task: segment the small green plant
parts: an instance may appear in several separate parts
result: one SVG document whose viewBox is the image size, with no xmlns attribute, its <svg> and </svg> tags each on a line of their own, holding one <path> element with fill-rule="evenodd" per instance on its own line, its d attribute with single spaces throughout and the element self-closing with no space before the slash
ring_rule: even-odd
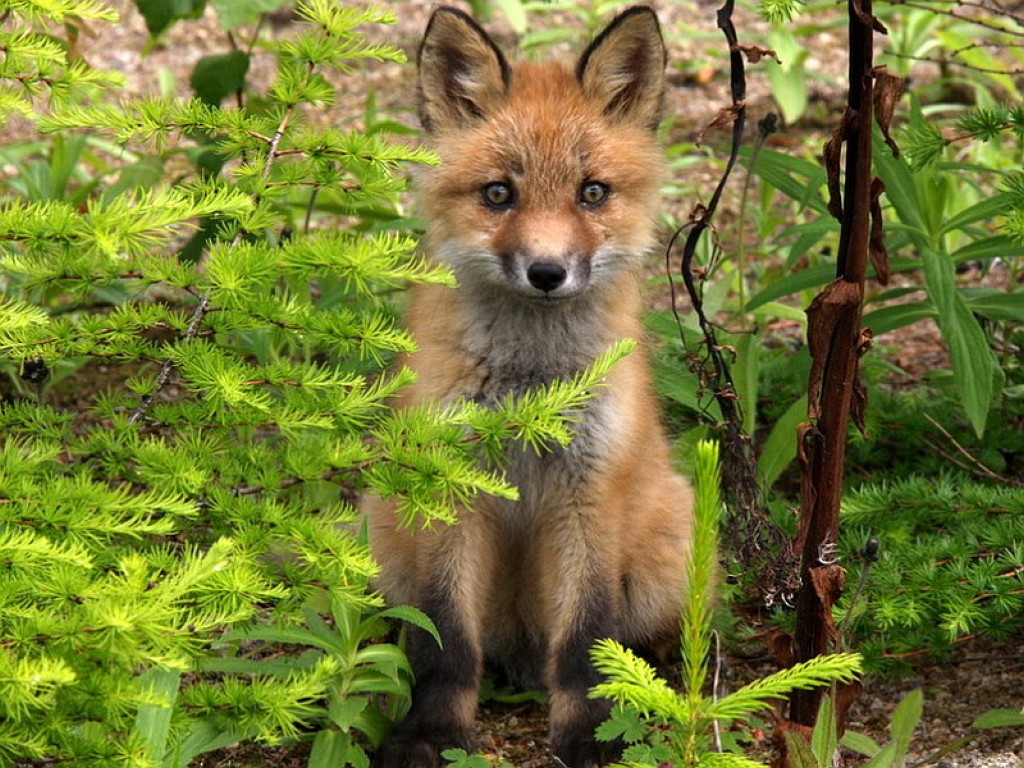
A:
<svg viewBox="0 0 1024 768">
<path fill-rule="evenodd" d="M 854 732 L 844 733 L 841 744 L 869 758 L 864 768 L 903 768 L 910 746 L 913 733 L 920 721 L 923 710 L 923 692 L 916 688 L 900 701 L 893 712 L 889 727 L 891 740 L 882 747 L 866 735 Z M 829 762 L 818 762 L 819 766 L 831 765 L 831 756 Z"/>
<path fill-rule="evenodd" d="M 784 732 L 786 760 L 786 765 L 803 768 L 829 768 L 836 763 L 837 749 L 840 744 L 868 758 L 861 768 L 902 768 L 909 749 L 913 732 L 921 719 L 923 698 L 921 690 L 917 689 L 906 696 L 897 706 L 893 713 L 889 728 L 893 739 L 884 746 L 879 746 L 872 738 L 857 732 L 847 731 L 839 739 L 832 698 L 828 696 L 823 697 L 814 726 L 809 739 L 793 728 L 787 728 Z"/>
<path fill-rule="evenodd" d="M 598 729 L 597 737 L 607 741 L 620 739 L 628 744 L 623 755 L 623 766 L 660 766 L 666 764 L 694 768 L 699 765 L 756 766 L 760 764 L 741 754 L 714 751 L 713 736 L 716 724 L 725 727 L 734 722 L 744 722 L 793 690 L 855 680 L 860 670 L 860 656 L 853 654 L 826 655 L 757 680 L 717 700 L 705 692 L 711 655 L 711 618 L 717 561 L 718 527 L 723 513 L 719 492 L 719 464 L 717 444 L 704 441 L 697 446 L 695 470 L 696 501 L 693 551 L 688 569 L 688 584 L 683 604 L 681 647 L 684 691 L 678 693 L 657 676 L 652 666 L 613 640 L 600 641 L 592 651 L 593 662 L 608 681 L 592 688 L 591 696 L 611 699 L 616 705 L 609 720 Z"/>
<path fill-rule="evenodd" d="M 442 752 L 441 756 L 448 764 L 448 768 L 514 768 L 511 764 L 503 759 L 497 757 L 479 754 L 470 754 L 462 749 L 449 749 Z"/>
</svg>

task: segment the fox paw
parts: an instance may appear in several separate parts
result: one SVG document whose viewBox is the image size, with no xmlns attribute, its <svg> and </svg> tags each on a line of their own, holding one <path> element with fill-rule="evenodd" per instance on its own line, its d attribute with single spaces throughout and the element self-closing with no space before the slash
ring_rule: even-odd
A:
<svg viewBox="0 0 1024 768">
<path fill-rule="evenodd" d="M 426 740 L 398 736 L 386 740 L 378 750 L 373 764 L 374 768 L 438 768 L 441 764 L 440 747 Z"/>
<path fill-rule="evenodd" d="M 551 745 L 555 760 L 555 764 L 561 768 L 600 768 L 614 761 L 621 752 L 621 744 L 605 744 L 597 742 L 591 737 L 561 739 Z"/>
</svg>

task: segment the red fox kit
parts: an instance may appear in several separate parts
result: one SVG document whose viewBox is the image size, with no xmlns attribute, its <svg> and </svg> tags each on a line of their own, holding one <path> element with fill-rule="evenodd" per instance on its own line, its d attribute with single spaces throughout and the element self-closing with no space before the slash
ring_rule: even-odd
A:
<svg viewBox="0 0 1024 768">
<path fill-rule="evenodd" d="M 574 63 L 509 63 L 483 29 L 459 10 L 441 7 L 433 13 L 418 55 L 421 122 L 443 163 L 421 179 L 430 255 L 453 269 L 459 287 L 420 287 L 412 296 L 408 322 L 420 349 L 406 361 L 420 376 L 399 405 L 468 398 L 485 403 L 575 374 L 618 339 L 642 337 L 639 270 L 654 241 L 652 221 L 664 162 L 653 135 L 662 107 L 665 51 L 658 22 L 650 8 L 636 7 L 621 13 Z M 424 633 L 411 636 L 409 652 L 416 678 L 411 711 L 376 756 L 379 768 L 425 768 L 440 765 L 440 750 L 453 746 L 472 748 L 479 676 L 486 659 L 517 680 L 544 682 L 550 694 L 552 752 L 569 768 L 599 766 L 613 756 L 592 735 L 610 706 L 586 695 L 599 680 L 587 653 L 598 638 L 614 638 L 648 655 L 661 656 L 677 640 L 684 567 L 690 541 L 691 491 L 672 471 L 644 354 L 636 351 L 618 364 L 582 418 L 571 446 L 538 456 L 525 450 L 509 456 L 508 475 L 521 491 L 518 502 L 485 497 L 463 512 L 458 525 L 430 531 L 401 530 L 388 503 L 367 499 L 372 549 L 382 568 L 379 587 L 392 603 L 417 605 L 431 617 L 443 639 L 443 649 Z"/>
</svg>

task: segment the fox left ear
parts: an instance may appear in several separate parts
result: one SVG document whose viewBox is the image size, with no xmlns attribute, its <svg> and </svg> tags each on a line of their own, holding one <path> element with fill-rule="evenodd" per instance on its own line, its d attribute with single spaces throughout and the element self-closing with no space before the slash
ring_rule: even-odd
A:
<svg viewBox="0 0 1024 768">
<path fill-rule="evenodd" d="M 637 6 L 627 10 L 614 19 L 592 42 L 582 55 L 577 65 L 576 76 L 586 95 L 605 105 L 603 111 L 617 122 L 638 124 L 655 131 L 662 115 L 665 81 L 666 52 L 658 20 L 653 10 L 645 6 Z"/>
<path fill-rule="evenodd" d="M 419 72 L 418 76 L 419 110 L 422 124 L 427 133 L 438 133 L 448 130 L 465 127 L 484 116 L 503 100 L 510 84 L 511 71 L 501 51 L 490 37 L 471 17 L 455 7 L 439 7 L 431 16 L 418 55 Z"/>
</svg>

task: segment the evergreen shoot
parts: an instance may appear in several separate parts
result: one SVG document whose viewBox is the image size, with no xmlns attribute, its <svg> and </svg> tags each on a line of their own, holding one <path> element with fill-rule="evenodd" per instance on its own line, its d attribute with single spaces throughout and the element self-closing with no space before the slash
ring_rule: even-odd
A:
<svg viewBox="0 0 1024 768">
<path fill-rule="evenodd" d="M 841 627 L 855 638 L 872 667 L 892 672 L 906 669 L 909 662 L 926 654 L 939 658 L 948 657 L 957 643 L 976 634 L 999 640 L 1020 629 L 1024 612 L 1024 495 L 1019 488 L 985 484 L 948 473 L 937 478 L 913 477 L 869 485 L 848 493 L 842 504 L 846 557 L 850 563 L 864 562 L 857 553 L 869 539 L 878 542 L 877 562 L 864 563 L 863 589 L 849 591 L 849 597 L 840 604 Z"/>
<path fill-rule="evenodd" d="M 611 699 L 615 704 L 611 718 L 598 729 L 598 737 L 607 740 L 621 739 L 627 743 L 622 766 L 719 766 L 723 768 L 753 768 L 761 764 L 743 754 L 716 748 L 714 736 L 716 725 L 726 729 L 730 723 L 745 721 L 795 690 L 855 680 L 861 669 L 861 658 L 855 654 L 835 654 L 816 658 L 762 678 L 720 698 L 707 692 L 709 665 L 713 660 L 711 619 L 718 548 L 718 531 L 724 514 L 720 493 L 720 468 L 717 442 L 703 441 L 697 445 L 695 460 L 695 495 L 693 551 L 688 565 L 686 594 L 682 598 L 682 662 L 684 691 L 678 693 L 659 677 L 651 665 L 612 639 L 598 642 L 590 652 L 596 667 L 608 680 L 592 689 L 591 696 Z"/>
</svg>

